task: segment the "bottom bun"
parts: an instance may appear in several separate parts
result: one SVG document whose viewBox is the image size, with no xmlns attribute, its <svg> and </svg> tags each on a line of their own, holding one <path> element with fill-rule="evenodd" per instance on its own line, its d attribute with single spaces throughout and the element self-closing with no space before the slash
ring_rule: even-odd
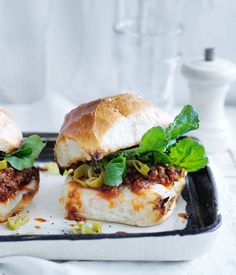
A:
<svg viewBox="0 0 236 275">
<path fill-rule="evenodd" d="M 1 202 L 0 205 L 0 222 L 4 222 L 10 217 L 20 212 L 26 208 L 29 205 L 33 198 L 36 193 L 38 192 L 39 188 L 39 181 L 38 181 L 34 179 L 28 184 L 27 184 L 23 190 L 19 190 L 16 192 L 14 197 L 8 199 L 7 202 Z"/>
<path fill-rule="evenodd" d="M 69 177 L 67 177 L 63 190 L 61 201 L 70 219 L 77 219 L 84 218 L 104 221 L 121 223 L 130 225 L 143 226 L 150 226 L 160 223 L 169 217 L 185 185 L 185 176 L 178 179 L 171 188 L 167 188 L 163 185 L 157 183 L 152 185 L 138 193 L 133 191 L 127 186 L 122 186 L 118 188 L 112 188 L 109 192 L 83 187 L 74 181 Z"/>
</svg>

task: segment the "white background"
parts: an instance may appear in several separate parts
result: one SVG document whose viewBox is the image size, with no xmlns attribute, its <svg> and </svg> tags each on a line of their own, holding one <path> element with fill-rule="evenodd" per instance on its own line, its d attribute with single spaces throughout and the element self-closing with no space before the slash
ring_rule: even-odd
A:
<svg viewBox="0 0 236 275">
<path fill-rule="evenodd" d="M 22 98 L 39 98 L 33 93 L 43 95 L 45 91 L 52 91 L 73 100 L 75 104 L 94 98 L 117 92 L 116 74 L 117 70 L 113 62 L 114 42 L 113 25 L 116 21 L 120 12 L 117 6 L 121 0 L 50 0 L 41 1 L 17 0 L 8 1 L 0 0 L 0 16 L 0 60 L 1 64 L 0 73 L 0 102 L 16 102 Z M 174 16 L 176 20 L 183 24 L 184 30 L 181 40 L 181 51 L 184 59 L 191 58 L 202 54 L 204 47 L 215 46 L 217 55 L 230 60 L 236 63 L 236 0 L 165 0 L 166 5 L 173 8 L 170 17 Z M 188 93 L 185 82 L 178 72 L 176 85 L 175 90 L 176 103 L 184 103 L 188 101 Z M 236 102 L 235 90 L 236 86 L 234 84 L 226 100 L 232 104 Z M 30 63 L 23 66 L 26 77 L 26 83 L 22 84 L 21 67 L 21 62 Z M 135 0 L 127 0 L 126 5 L 131 7 Z M 180 8 L 175 11 L 175 7 L 179 3 Z M 13 36 L 8 34 L 16 32 Z"/>
<path fill-rule="evenodd" d="M 74 85 L 84 87 L 91 97 L 94 92 L 94 97 L 98 96 L 102 93 L 106 94 L 112 91 L 112 87 L 109 83 L 112 76 L 110 72 L 112 55 L 114 46 L 112 42 L 114 38 L 112 31 L 112 27 L 118 12 L 116 8 L 116 1 L 112 0 L 100 0 L 96 1 L 92 0 L 83 1 L 59 1 L 55 4 L 48 32 L 47 50 L 48 56 L 48 77 L 49 85 L 53 90 L 62 92 Z M 184 58 L 192 58 L 202 54 L 204 47 L 215 47 L 218 55 L 231 61 L 236 62 L 236 1 L 232 0 L 211 0 L 207 6 L 207 1 L 193 0 L 173 1 L 165 0 L 172 4 L 179 2 L 182 7 L 182 13 L 179 17 L 184 26 L 184 31 L 181 43 L 181 51 Z M 177 86 L 175 90 L 175 94 L 178 104 L 188 100 L 188 94 L 185 82 L 178 73 Z M 236 100 L 234 93 L 235 86 L 228 97 L 228 101 Z M 73 83 L 71 78 L 73 74 L 77 74 L 77 80 Z M 97 83 L 95 84 L 91 83 L 94 79 Z M 82 95 L 83 89 L 78 89 Z M 100 83 L 99 87 L 94 86 L 98 83 Z M 86 98 L 88 94 L 81 96 Z M 110 76 L 106 80 L 106 75 Z"/>
</svg>

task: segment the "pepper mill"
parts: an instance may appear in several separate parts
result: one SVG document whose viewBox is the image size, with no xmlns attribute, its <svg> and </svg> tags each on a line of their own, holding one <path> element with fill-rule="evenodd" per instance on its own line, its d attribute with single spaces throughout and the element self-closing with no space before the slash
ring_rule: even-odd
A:
<svg viewBox="0 0 236 275">
<path fill-rule="evenodd" d="M 205 49 L 205 54 L 204 59 L 200 59 L 192 60 L 183 64 L 181 69 L 183 76 L 187 79 L 190 92 L 191 103 L 199 114 L 200 124 L 200 128 L 192 134 L 204 143 L 208 152 L 222 151 L 228 148 L 230 140 L 230 133 L 229 126 L 224 113 L 224 104 L 226 95 L 230 87 L 230 85 L 236 78 L 236 65 L 233 63 L 223 59 L 215 58 L 213 48 Z"/>
</svg>

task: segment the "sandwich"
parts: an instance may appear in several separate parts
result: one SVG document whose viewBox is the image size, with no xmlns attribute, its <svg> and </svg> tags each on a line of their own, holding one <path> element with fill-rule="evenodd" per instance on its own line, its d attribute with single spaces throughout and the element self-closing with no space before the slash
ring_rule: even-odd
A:
<svg viewBox="0 0 236 275">
<path fill-rule="evenodd" d="M 33 135 L 25 139 L 24 140 L 20 130 L 11 116 L 1 108 L 0 110 L 0 222 L 5 222 L 8 218 L 17 214 L 27 207 L 39 189 L 39 173 L 38 169 L 34 167 L 34 162 L 41 152 L 45 145 L 37 135 Z"/>
<path fill-rule="evenodd" d="M 205 166 L 207 162 L 204 147 L 196 141 L 182 135 L 199 127 L 198 115 L 191 105 L 186 105 L 173 121 L 170 115 L 155 105 L 132 93 L 125 93 L 96 100 L 79 106 L 66 115 L 55 145 L 55 157 L 61 172 L 66 170 L 68 175 L 62 190 L 61 202 L 68 218 L 73 219 L 91 219 L 140 226 L 148 226 L 160 223 L 169 217 L 186 183 L 186 176 L 187 172 L 197 171 Z"/>
</svg>

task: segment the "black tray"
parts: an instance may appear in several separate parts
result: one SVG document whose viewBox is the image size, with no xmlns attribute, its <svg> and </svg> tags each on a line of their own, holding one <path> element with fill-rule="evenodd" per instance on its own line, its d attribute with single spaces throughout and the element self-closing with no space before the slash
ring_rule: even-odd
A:
<svg viewBox="0 0 236 275">
<path fill-rule="evenodd" d="M 218 207 L 218 196 L 215 181 L 209 166 L 206 167 L 194 173 L 188 173 L 187 179 L 187 183 L 182 193 L 182 195 L 187 204 L 186 211 L 191 215 L 188 219 L 187 226 L 182 230 L 175 230 L 162 232 L 142 233 L 130 233 L 118 234 L 114 233 L 110 234 L 84 235 L 74 235 L 70 234 L 64 235 L 28 235 L 0 236 L 0 242 L 9 241 L 45 240 L 57 240 L 61 239 L 66 240 L 93 239 L 116 238 L 131 238 L 155 236 L 158 237 L 176 235 L 184 236 L 189 235 L 200 234 L 214 231 L 220 227 L 222 220 Z M 54 146 L 57 135 L 56 133 L 37 133 L 47 144 L 40 156 L 39 161 L 54 161 Z M 24 136 L 30 135 L 32 133 L 25 133 Z"/>
</svg>

